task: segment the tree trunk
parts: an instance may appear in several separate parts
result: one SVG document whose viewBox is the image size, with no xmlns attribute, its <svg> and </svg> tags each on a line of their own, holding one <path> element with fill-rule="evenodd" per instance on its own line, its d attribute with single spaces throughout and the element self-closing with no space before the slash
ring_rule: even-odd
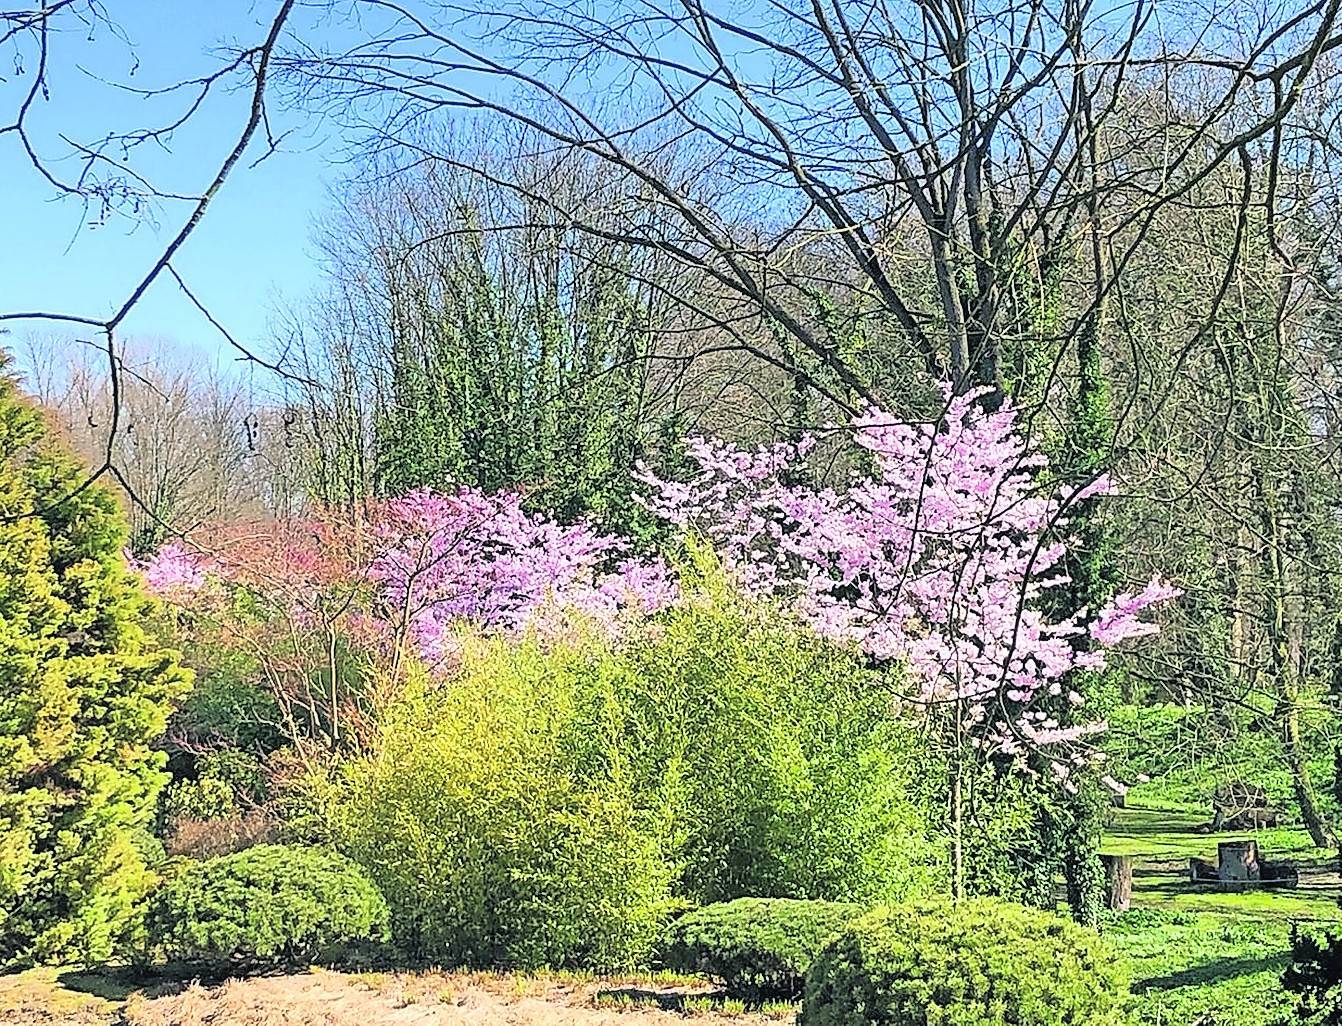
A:
<svg viewBox="0 0 1342 1026">
<path fill-rule="evenodd" d="M 1076 335 L 1078 376 L 1067 469 L 1078 486 L 1088 483 L 1108 468 L 1115 431 L 1109 383 L 1104 366 L 1102 345 L 1106 311 L 1107 259 L 1097 191 L 1092 189 L 1084 206 L 1088 224 L 1090 270 L 1097 291 Z M 1070 800 L 1070 822 L 1064 859 L 1069 906 L 1076 921 L 1097 927 L 1104 902 L 1105 879 L 1098 855 L 1108 802 L 1093 764 L 1077 767 L 1077 787 Z M 1077 544 L 1069 547 L 1070 596 L 1074 608 L 1098 609 L 1117 591 L 1113 541 L 1093 497 L 1077 504 L 1069 513 Z M 1099 160 L 1084 73 L 1077 72 L 1073 92 L 1083 116 L 1077 123 L 1078 145 L 1085 158 L 1077 173 L 1087 175 L 1094 186 Z M 1093 719 L 1105 715 L 1105 677 L 1099 673 L 1072 671 L 1066 686 L 1085 698 L 1084 715 Z M 1084 58 L 1084 41 L 1078 36 L 1072 40 L 1075 56 Z M 1061 723 L 1074 719 L 1069 703 L 1065 703 Z"/>
<path fill-rule="evenodd" d="M 1105 903 L 1106 874 L 1098 853 L 1103 831 L 1103 807 L 1096 797 L 1098 789 L 1093 781 L 1084 781 L 1070 804 L 1062 837 L 1062 866 L 1066 883 L 1067 900 L 1073 919 L 1083 925 L 1097 928 Z"/>
<path fill-rule="evenodd" d="M 1073 917 L 1082 924 L 1096 926 L 1104 903 L 1104 876 L 1098 856 L 1108 801 L 1092 767 L 1077 767 L 1078 789 L 1065 799 L 1069 805 L 1062 857 L 1069 904 Z M 1100 472 L 1111 438 L 1109 391 L 1101 360 L 1099 332 L 1100 310 L 1096 310 L 1078 335 L 1079 380 L 1070 462 L 1078 478 Z M 1071 515 L 1071 528 L 1077 539 L 1074 552 L 1069 552 L 1070 597 L 1075 608 L 1098 609 L 1114 592 L 1114 563 L 1110 533 L 1100 521 L 1094 498 L 1078 503 Z M 1070 673 L 1067 686 L 1087 700 L 1081 711 L 1090 718 L 1104 715 L 1104 680 L 1098 673 Z M 1073 715 L 1071 708 L 1063 709 L 1059 720 L 1067 723 Z"/>
<path fill-rule="evenodd" d="M 1105 907 L 1112 911 L 1118 912 L 1127 911 L 1131 903 L 1133 880 L 1132 856 L 1120 855 L 1101 855 L 1100 859 L 1104 869 L 1105 879 Z"/>
<path fill-rule="evenodd" d="M 1293 790 L 1301 812 L 1302 819 L 1315 845 L 1320 848 L 1335 847 L 1337 843 L 1334 832 L 1320 809 L 1316 791 L 1306 761 L 1300 736 L 1298 699 L 1293 692 L 1278 705 L 1283 729 L 1283 741 L 1288 765 L 1292 776 Z"/>
<path fill-rule="evenodd" d="M 1290 593 L 1287 564 L 1283 550 L 1282 525 L 1277 494 L 1256 458 L 1254 462 L 1254 475 L 1263 528 L 1267 591 L 1266 604 L 1269 656 L 1277 687 L 1276 718 L 1280 730 L 1286 762 L 1291 774 L 1293 789 L 1305 825 L 1316 847 L 1335 847 L 1336 841 L 1332 829 L 1322 814 L 1308 767 L 1300 736 L 1298 656 L 1292 635 L 1298 628 L 1288 608 L 1287 597 Z"/>
<path fill-rule="evenodd" d="M 955 904 L 964 899 L 963 846 L 963 810 L 962 775 L 957 756 L 957 764 L 953 771 L 951 797 L 952 839 L 952 899 Z"/>
</svg>

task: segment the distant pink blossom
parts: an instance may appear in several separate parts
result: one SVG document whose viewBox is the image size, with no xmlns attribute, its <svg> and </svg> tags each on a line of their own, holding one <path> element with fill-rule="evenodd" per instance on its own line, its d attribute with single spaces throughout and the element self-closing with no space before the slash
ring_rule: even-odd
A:
<svg viewBox="0 0 1342 1026">
<path fill-rule="evenodd" d="M 403 624 L 428 662 L 439 660 L 455 626 L 466 622 L 491 631 L 517 632 L 542 617 L 553 626 L 555 611 L 574 610 L 614 626 L 622 616 L 652 613 L 674 601 L 676 590 L 669 570 L 662 560 L 633 558 L 624 540 L 597 531 L 587 524 L 564 525 L 524 509 L 520 495 L 511 492 L 488 495 L 476 489 L 462 488 L 453 492 L 417 491 L 385 504 L 374 520 L 379 546 L 368 576 L 379 589 L 388 617 Z"/>
<path fill-rule="evenodd" d="M 1142 613 L 1152 606 L 1169 601 L 1182 595 L 1182 590 L 1158 578 L 1154 577 L 1139 593 L 1121 593 L 1102 608 L 1089 628 L 1090 635 L 1099 644 L 1108 647 L 1123 641 L 1158 633 L 1159 628 L 1156 624 L 1140 619 Z"/>
<path fill-rule="evenodd" d="M 155 554 L 144 561 L 131 560 L 131 564 L 140 574 L 148 590 L 156 596 L 166 598 L 180 597 L 198 592 L 206 584 L 205 562 L 201 557 L 178 542 L 169 542 L 161 547 Z"/>
<path fill-rule="evenodd" d="M 394 647 L 404 637 L 432 667 L 444 666 L 457 651 L 456 629 L 466 624 L 490 632 L 514 633 L 532 628 L 551 633 L 573 623 L 574 612 L 616 631 L 627 617 L 650 615 L 676 601 L 679 589 L 664 559 L 635 557 L 626 541 L 583 524 L 565 525 L 525 510 L 517 492 L 491 494 L 465 487 L 450 491 L 419 490 L 378 505 L 362 527 L 315 520 L 239 525 L 218 540 L 220 550 L 207 562 L 180 545 L 170 544 L 138 568 L 153 591 L 185 602 L 206 583 L 206 571 L 224 584 L 244 588 L 284 610 L 288 621 L 302 629 L 316 628 L 333 616 L 346 634 L 370 651 Z"/>
</svg>

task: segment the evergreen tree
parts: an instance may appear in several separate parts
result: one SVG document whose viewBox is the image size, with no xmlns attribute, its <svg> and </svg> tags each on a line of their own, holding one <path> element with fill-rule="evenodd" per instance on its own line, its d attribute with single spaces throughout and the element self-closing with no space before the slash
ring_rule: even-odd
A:
<svg viewBox="0 0 1342 1026">
<path fill-rule="evenodd" d="M 163 755 L 150 744 L 164 729 L 172 699 L 186 689 L 189 673 L 145 631 L 149 602 L 125 563 L 126 523 L 111 494 L 87 482 L 87 472 L 51 442 L 39 413 L 25 402 L 0 362 L 0 963 L 106 958 L 132 919 L 135 904 L 154 880 L 145 852 L 157 794 L 166 780 Z"/>
<path fill-rule="evenodd" d="M 634 513 L 627 501 L 634 464 L 640 455 L 644 352 L 649 329 L 629 282 L 614 271 L 584 269 L 581 280 L 545 283 L 532 291 L 509 291 L 510 278 L 538 279 L 546 267 L 567 259 L 558 241 L 537 252 L 506 250 L 491 267 L 482 241 L 475 250 L 463 243 L 429 267 L 397 266 L 405 279 L 387 290 L 392 299 L 388 318 L 393 336 L 373 444 L 378 492 L 395 497 L 415 488 L 465 484 L 489 490 L 522 487 L 531 506 L 567 519 L 590 514 L 609 526 L 627 527 Z"/>
</svg>

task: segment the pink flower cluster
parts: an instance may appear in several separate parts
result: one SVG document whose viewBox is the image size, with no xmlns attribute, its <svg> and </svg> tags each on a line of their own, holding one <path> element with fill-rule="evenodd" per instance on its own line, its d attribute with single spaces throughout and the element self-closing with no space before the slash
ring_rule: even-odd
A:
<svg viewBox="0 0 1342 1026">
<path fill-rule="evenodd" d="M 488 494 L 465 487 L 453 493 L 420 490 L 386 503 L 373 527 L 379 542 L 368 576 L 378 585 L 388 616 L 406 624 L 421 653 L 433 663 L 440 658 L 453 626 L 462 621 L 509 632 L 543 624 L 554 610 L 574 609 L 612 626 L 623 613 L 651 613 L 671 603 L 676 591 L 664 561 L 633 559 L 621 539 L 597 532 L 587 524 L 566 525 L 526 512 L 517 493 Z"/>
<path fill-rule="evenodd" d="M 1064 571 L 1066 510 L 1073 501 L 1110 490 L 1105 478 L 1072 493 L 1041 491 L 1048 461 L 1022 439 L 1011 404 L 986 413 L 972 394 L 948 397 L 944 418 L 934 425 L 903 423 L 872 409 L 854 423 L 856 443 L 868 452 L 876 473 L 835 489 L 808 485 L 803 461 L 811 443 L 743 450 L 697 440 L 688 449 L 698 471 L 688 482 L 669 482 L 643 471 L 652 511 L 711 540 L 743 588 L 787 598 L 820 634 L 858 646 L 876 660 L 903 662 L 912 673 L 919 703 L 964 702 L 984 744 L 1009 753 L 1031 745 L 1076 740 L 1103 725 L 1061 728 L 1044 696 L 1077 705 L 1079 696 L 1064 693 L 1069 673 L 1105 666 L 1105 648 L 1158 630 L 1141 615 L 1180 592 L 1157 579 L 1137 594 L 1120 595 L 1088 621 L 1085 609 L 1059 619 L 1046 615 L 1044 593 L 1068 583 Z"/>
<path fill-rule="evenodd" d="M 432 666 L 450 653 L 453 628 L 466 622 L 490 631 L 561 630 L 572 610 L 615 630 L 625 616 L 652 613 L 673 602 L 678 591 L 664 560 L 635 558 L 622 540 L 596 531 L 586 524 L 565 525 L 525 511 L 517 493 L 489 494 L 463 487 L 451 493 L 420 490 L 382 504 L 363 529 L 315 521 L 264 525 L 238 525 L 217 535 L 216 550 L 207 555 L 173 542 L 138 567 L 150 591 L 172 601 L 202 607 L 208 598 L 200 593 L 210 578 L 263 596 L 302 628 L 335 617 L 346 631 L 371 648 L 394 646 L 399 638 L 408 638 Z"/>
<path fill-rule="evenodd" d="M 139 561 L 127 556 L 132 568 L 140 574 L 151 594 L 170 599 L 194 594 L 202 589 L 207 581 L 203 561 L 179 542 L 165 543 L 150 559 Z"/>
</svg>

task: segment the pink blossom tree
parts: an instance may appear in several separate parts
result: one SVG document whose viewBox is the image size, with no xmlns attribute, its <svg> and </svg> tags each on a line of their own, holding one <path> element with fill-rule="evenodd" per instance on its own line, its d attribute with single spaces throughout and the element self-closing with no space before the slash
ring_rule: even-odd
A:
<svg viewBox="0 0 1342 1026">
<path fill-rule="evenodd" d="M 208 650 L 219 648 L 241 651 L 251 656 L 273 699 L 278 720 L 272 725 L 290 739 L 300 755 L 358 746 L 368 724 L 367 711 L 371 698 L 357 668 L 360 650 L 383 644 L 384 632 L 370 614 L 371 585 L 367 575 L 369 549 L 362 532 L 347 523 L 314 517 L 282 521 L 241 521 L 213 526 L 194 535 L 195 543 L 169 542 L 139 567 L 149 589 L 186 615 L 179 625 Z"/>
<path fill-rule="evenodd" d="M 901 423 L 874 409 L 856 420 L 853 436 L 875 470 L 840 487 L 806 485 L 805 460 L 813 441 L 745 449 L 692 438 L 687 452 L 697 470 L 688 481 L 667 481 L 643 471 L 650 509 L 667 520 L 712 542 L 726 567 L 747 591 L 785 597 L 820 634 L 858 647 L 880 665 L 899 664 L 912 684 L 905 698 L 942 717 L 957 742 L 1028 769 L 1027 755 L 1040 753 L 1065 788 L 1089 754 L 1082 740 L 1104 729 L 1104 722 L 1064 722 L 1058 707 L 1083 702 L 1067 685 L 1076 672 L 1102 670 L 1110 647 L 1158 630 L 1142 614 L 1180 592 L 1158 578 L 1096 610 L 1077 609 L 1051 615 L 1049 598 L 1068 583 L 1063 571 L 1069 506 L 1111 489 L 1104 477 L 1077 491 L 1047 489 L 1048 460 L 1022 437 L 1010 402 L 988 413 L 973 394 L 948 397 L 944 416 L 936 425 Z M 959 811 L 955 807 L 956 879 L 960 879 Z"/>
<path fill-rule="evenodd" d="M 485 632 L 558 631 L 569 628 L 573 611 L 616 632 L 624 619 L 660 609 L 676 596 L 671 576 L 663 560 L 635 558 L 626 543 L 583 524 L 563 525 L 524 510 L 521 495 L 462 488 L 452 492 L 419 491 L 377 505 L 360 525 L 318 518 L 221 526 L 199 535 L 199 546 L 171 542 L 139 567 L 149 587 L 161 597 L 196 614 L 192 626 L 198 632 L 211 631 L 255 655 L 280 712 L 283 732 L 301 745 L 314 740 L 319 751 L 359 746 L 385 688 L 396 689 L 406 653 L 413 652 L 433 672 L 450 666 L 458 627 L 466 625 Z"/>
<path fill-rule="evenodd" d="M 513 491 L 489 495 L 470 487 L 451 492 L 417 491 L 383 505 L 372 523 L 378 551 L 370 566 L 370 579 L 378 586 L 388 622 L 407 635 L 425 660 L 435 666 L 449 653 L 454 626 L 465 622 L 486 630 L 509 632 L 545 627 L 548 613 L 572 609 L 615 628 L 621 616 L 650 613 L 668 604 L 676 593 L 664 560 L 633 558 L 626 542 L 581 523 L 567 526 L 523 509 L 521 496 Z"/>
</svg>

